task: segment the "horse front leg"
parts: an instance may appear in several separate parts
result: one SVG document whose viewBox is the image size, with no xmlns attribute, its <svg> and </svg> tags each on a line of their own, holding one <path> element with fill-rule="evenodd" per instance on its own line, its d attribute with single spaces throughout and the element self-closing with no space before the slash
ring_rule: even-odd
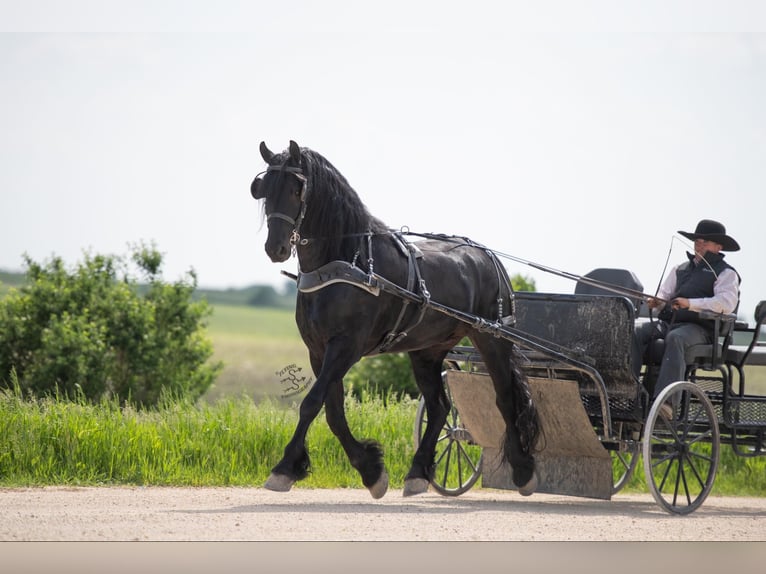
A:
<svg viewBox="0 0 766 574">
<path fill-rule="evenodd" d="M 279 492 L 288 492 L 295 482 L 306 477 L 310 470 L 310 458 L 305 443 L 306 435 L 311 424 L 318 414 L 324 400 L 324 386 L 318 378 L 313 387 L 301 403 L 299 413 L 299 421 L 291 439 L 285 447 L 282 459 L 272 468 L 271 473 L 264 485 L 266 489 Z"/>
<path fill-rule="evenodd" d="M 339 338 L 330 341 L 321 360 L 312 353 L 312 367 L 317 375 L 317 379 L 301 403 L 299 410 L 299 420 L 291 439 L 285 447 L 282 459 L 273 467 L 264 487 L 270 490 L 284 492 L 289 491 L 295 482 L 306 477 L 310 470 L 310 457 L 305 444 L 306 436 L 311 425 L 320 412 L 327 398 L 328 392 L 334 382 L 340 382 L 350 367 L 359 360 L 360 355 L 353 351 L 353 344 L 346 338 Z"/>
<path fill-rule="evenodd" d="M 357 441 L 350 431 L 345 415 L 344 404 L 344 390 L 342 381 L 336 381 L 331 384 L 325 404 L 327 422 L 334 435 L 338 438 L 352 465 L 359 473 L 364 485 L 375 499 L 383 497 L 387 491 L 389 481 L 383 459 L 383 450 L 380 444 L 372 440 Z"/>
<path fill-rule="evenodd" d="M 446 352 L 420 351 L 409 353 L 416 382 L 423 397 L 427 414 L 427 423 L 404 483 L 403 496 L 407 497 L 425 493 L 433 476 L 435 451 L 439 436 L 446 421 L 450 406 L 444 388 L 441 374 L 443 362 Z"/>
</svg>

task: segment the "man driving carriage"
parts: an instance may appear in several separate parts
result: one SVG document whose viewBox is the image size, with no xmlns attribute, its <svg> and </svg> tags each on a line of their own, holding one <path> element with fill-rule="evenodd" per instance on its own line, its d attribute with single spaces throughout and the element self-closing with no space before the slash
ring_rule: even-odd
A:
<svg viewBox="0 0 766 574">
<path fill-rule="evenodd" d="M 741 279 L 737 271 L 725 261 L 723 251 L 738 251 L 740 247 L 736 240 L 727 235 L 724 225 L 716 221 L 704 219 L 698 223 L 694 232 L 677 232 L 694 242 L 694 253 L 687 253 L 688 260 L 673 268 L 662 284 L 655 298 L 651 298 L 646 302 L 650 310 L 659 309 L 658 319 L 636 324 L 633 340 L 633 363 L 634 373 L 638 378 L 647 348 L 654 339 L 664 339 L 664 347 L 653 392 L 653 400 L 670 384 L 685 378 L 686 370 L 685 353 L 691 346 L 711 344 L 713 336 L 712 322 L 700 318 L 698 312 L 704 310 L 725 314 L 736 312 L 739 301 L 739 287 Z"/>
</svg>

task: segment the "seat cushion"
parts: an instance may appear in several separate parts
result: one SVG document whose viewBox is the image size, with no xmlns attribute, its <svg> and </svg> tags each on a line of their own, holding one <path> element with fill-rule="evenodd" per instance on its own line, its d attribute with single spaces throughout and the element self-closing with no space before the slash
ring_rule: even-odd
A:
<svg viewBox="0 0 766 574">
<path fill-rule="evenodd" d="M 711 363 L 714 348 L 712 344 L 706 344 L 704 345 L 695 345 L 688 348 L 685 354 L 685 359 L 687 364 L 698 363 Z M 717 348 L 719 362 L 723 362 L 721 360 L 722 346 L 718 343 Z"/>
</svg>

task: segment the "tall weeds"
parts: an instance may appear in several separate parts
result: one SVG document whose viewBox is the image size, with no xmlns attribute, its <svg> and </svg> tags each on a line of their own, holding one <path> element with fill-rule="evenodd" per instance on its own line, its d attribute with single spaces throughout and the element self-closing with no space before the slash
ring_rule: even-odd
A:
<svg viewBox="0 0 766 574">
<path fill-rule="evenodd" d="M 196 404 L 167 398 L 154 410 L 136 410 L 106 399 L 94 405 L 84 400 L 66 400 L 54 397 L 39 399 L 24 398 L 17 388 L 0 393 L 0 484 L 5 486 L 130 484 L 135 485 L 218 485 L 259 486 L 267 478 L 271 468 L 280 458 L 297 422 L 297 411 L 268 401 L 256 404 L 248 397 L 221 400 L 213 404 Z M 390 401 L 385 409 L 381 399 L 366 398 L 361 402 L 349 396 L 345 403 L 350 425 L 359 438 L 374 438 L 383 444 L 393 487 L 401 485 L 413 452 L 412 430 L 416 407 L 415 401 Z M 342 449 L 322 418 L 312 425 L 307 442 L 313 463 L 312 474 L 299 485 L 310 487 L 361 486 L 360 477 L 350 466 Z"/>
<path fill-rule="evenodd" d="M 297 409 L 266 401 L 255 404 L 249 397 L 194 404 L 166 396 L 156 409 L 138 410 L 107 400 L 94 405 L 83 398 L 72 400 L 54 397 L 39 399 L 24 397 L 17 386 L 0 394 L 0 485 L 8 487 L 54 485 L 260 486 L 266 479 L 290 438 L 297 422 Z M 390 396 L 385 398 L 364 394 L 358 399 L 348 394 L 345 405 L 350 427 L 358 438 L 373 438 L 383 445 L 392 488 L 401 488 L 414 451 L 413 431 L 417 402 Z M 312 461 L 312 474 L 297 487 L 322 488 L 346 487 L 362 488 L 361 480 L 321 416 L 311 426 L 307 442 Z M 722 445 L 720 463 L 713 494 L 766 496 L 766 458 L 743 459 L 734 455 L 729 447 Z M 646 487 L 640 467 L 626 491 L 645 491 Z"/>
</svg>

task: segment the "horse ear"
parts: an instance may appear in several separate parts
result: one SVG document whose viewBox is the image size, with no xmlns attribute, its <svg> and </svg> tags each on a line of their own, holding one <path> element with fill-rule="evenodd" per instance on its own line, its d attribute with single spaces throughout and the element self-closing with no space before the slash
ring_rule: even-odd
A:
<svg viewBox="0 0 766 574">
<path fill-rule="evenodd" d="M 301 154 L 299 145 L 294 141 L 290 139 L 289 149 L 290 155 L 293 160 L 297 165 L 301 166 Z"/>
<path fill-rule="evenodd" d="M 275 154 L 269 150 L 266 145 L 264 140 L 260 144 L 260 152 L 264 161 L 270 164 Z"/>
<path fill-rule="evenodd" d="M 262 184 L 262 178 L 256 177 L 251 185 L 251 194 L 255 200 L 259 200 L 264 198 L 265 196 Z"/>
</svg>

